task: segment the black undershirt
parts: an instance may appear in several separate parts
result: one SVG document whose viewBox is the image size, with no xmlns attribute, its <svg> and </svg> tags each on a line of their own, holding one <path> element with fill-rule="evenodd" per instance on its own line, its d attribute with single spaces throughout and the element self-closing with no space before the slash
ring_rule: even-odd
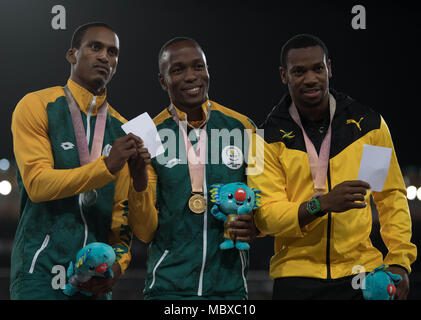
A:
<svg viewBox="0 0 421 320">
<path fill-rule="evenodd" d="M 299 113 L 301 122 L 306 133 L 309 138 L 312 142 L 318 154 L 320 151 L 321 145 L 329 127 L 330 117 L 330 108 L 327 109 L 322 119 L 315 121 L 313 121 L 305 117 L 306 116 L 297 109 Z"/>
</svg>

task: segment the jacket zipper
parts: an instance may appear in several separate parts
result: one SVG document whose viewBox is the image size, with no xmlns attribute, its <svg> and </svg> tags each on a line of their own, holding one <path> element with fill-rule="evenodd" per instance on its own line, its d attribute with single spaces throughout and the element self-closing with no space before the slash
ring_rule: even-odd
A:
<svg viewBox="0 0 421 320">
<path fill-rule="evenodd" d="M 78 201 L 80 212 L 81 218 L 83 222 L 84 226 L 84 238 L 83 247 L 85 247 L 87 242 L 88 232 L 88 227 L 86 219 L 84 214 L 83 211 L 82 194 L 79 194 Z"/>
<path fill-rule="evenodd" d="M 203 289 L 203 282 L 204 270 L 206 265 L 207 245 L 207 220 L 208 216 L 207 213 L 207 209 L 206 209 L 203 215 L 203 253 L 201 271 L 200 270 L 198 289 L 197 295 L 202 297 Z M 206 172 L 206 165 L 204 169 L 205 170 L 203 188 L 204 196 L 206 200 L 207 198 L 207 193 Z"/>
<path fill-rule="evenodd" d="M 87 118 L 86 135 L 87 143 L 89 147 L 90 135 L 91 132 L 90 127 L 90 120 L 92 112 L 94 108 L 96 102 L 97 96 L 94 96 L 90 105 L 89 110 L 88 108 Z"/>
<path fill-rule="evenodd" d="M 31 275 L 34 271 L 35 265 L 39 255 L 47 246 L 49 242 L 50 236 L 48 233 L 45 237 L 43 242 L 40 248 L 36 251 L 32 260 L 31 266 L 30 267 L 29 272 Z"/>
<path fill-rule="evenodd" d="M 154 285 L 156 277 L 155 278 L 156 271 L 159 266 L 162 262 L 169 252 L 169 250 L 165 250 L 164 252 L 156 264 L 153 270 L 152 275 L 152 281 L 149 287 L 150 290 Z"/>
<path fill-rule="evenodd" d="M 326 254 L 326 261 L 327 275 L 327 279 L 331 281 L 331 277 L 330 258 L 330 245 L 331 229 L 332 217 L 331 212 L 328 212 L 327 231 L 327 235 Z M 327 177 L 328 181 L 328 192 L 332 191 L 331 190 L 331 184 L 330 167 L 330 163 L 328 163 Z"/>
<path fill-rule="evenodd" d="M 94 96 L 89 107 L 86 120 L 87 120 L 86 129 L 86 136 L 88 148 L 89 150 L 90 132 L 90 118 L 96 102 L 97 96 Z M 82 196 L 83 195 L 79 194 L 79 200 L 78 198 L 80 212 L 82 221 L 83 221 L 84 227 L 84 238 L 83 247 L 85 247 L 87 243 L 88 233 L 88 227 L 87 223 L 83 210 Z"/>
<path fill-rule="evenodd" d="M 239 252 L 241 262 L 242 266 L 242 275 L 244 287 L 246 294 L 248 294 L 248 290 L 247 281 L 245 274 L 245 270 L 247 266 L 247 255 L 244 250 L 238 250 Z"/>
</svg>

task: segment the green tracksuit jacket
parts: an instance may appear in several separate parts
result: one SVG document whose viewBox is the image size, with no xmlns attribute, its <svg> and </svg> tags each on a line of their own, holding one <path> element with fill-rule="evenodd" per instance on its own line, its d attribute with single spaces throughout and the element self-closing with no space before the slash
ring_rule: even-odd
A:
<svg viewBox="0 0 421 320">
<path fill-rule="evenodd" d="M 62 87 L 53 87 L 26 95 L 18 104 L 13 114 L 12 125 L 14 152 L 18 168 L 18 181 L 20 196 L 20 215 L 12 252 L 11 263 L 10 293 L 12 299 L 67 299 L 59 287 L 64 285 L 63 280 L 58 278 L 60 270 L 67 269 L 70 261 L 75 259 L 76 254 L 83 244 L 97 241 L 108 243 L 113 246 L 123 273 L 128 266 L 130 259 L 131 230 L 128 226 L 127 199 L 130 180 L 127 165 L 114 176 L 109 172 L 104 162 L 115 139 L 125 134 L 120 125 L 126 121 L 114 109 L 109 106 L 104 136 L 102 156 L 89 164 L 80 166 L 73 126 L 67 102 Z M 97 111 L 105 99 L 105 94 L 95 97 L 85 89 L 69 79 L 68 87 L 81 109 L 82 119 L 86 130 L 92 141 Z M 99 197 L 94 205 L 88 207 L 79 204 L 79 194 L 96 188 Z"/>
<path fill-rule="evenodd" d="M 223 224 L 210 213 L 211 203 L 208 199 L 207 212 L 198 215 L 190 211 L 188 203 L 192 191 L 183 138 L 176 123 L 166 108 L 154 120 L 166 150 L 164 154 L 153 159 L 149 172 L 148 189 L 138 194 L 132 190 L 129 195 L 130 225 L 135 235 L 142 240 L 151 241 L 148 251 L 147 270 L 144 293 L 146 299 L 196 298 L 220 298 L 247 299 L 248 252 L 235 249 L 225 250 L 219 249 L 219 245 L 223 240 Z M 205 169 L 204 194 L 206 198 L 209 186 L 216 183 L 245 182 L 246 163 L 243 158 L 249 143 L 249 136 L 255 129 L 254 124 L 246 117 L 214 102 L 210 101 L 211 109 L 206 129 L 208 138 L 207 142 L 208 154 Z M 186 115 L 176 108 L 180 120 L 187 120 Z M 207 113 L 207 101 L 201 108 Z M 149 223 L 139 223 L 140 219 Z"/>
</svg>

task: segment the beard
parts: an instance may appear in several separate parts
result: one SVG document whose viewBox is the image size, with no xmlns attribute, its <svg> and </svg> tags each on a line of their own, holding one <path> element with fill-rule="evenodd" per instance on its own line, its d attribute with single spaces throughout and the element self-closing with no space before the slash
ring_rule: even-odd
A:
<svg viewBox="0 0 421 320">
<path fill-rule="evenodd" d="M 98 78 L 94 78 L 92 82 L 93 82 L 93 86 L 97 88 L 105 87 L 108 82 L 109 81 L 107 81 L 101 77 L 96 77 Z"/>
<path fill-rule="evenodd" d="M 109 81 L 107 81 L 101 77 L 97 77 L 92 80 L 92 86 L 94 90 L 99 94 L 97 95 L 102 94 L 106 86 Z"/>
</svg>

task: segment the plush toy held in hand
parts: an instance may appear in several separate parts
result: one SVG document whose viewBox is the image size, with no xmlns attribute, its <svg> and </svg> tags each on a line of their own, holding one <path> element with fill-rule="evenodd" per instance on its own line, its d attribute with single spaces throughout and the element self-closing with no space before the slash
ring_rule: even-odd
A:
<svg viewBox="0 0 421 320">
<path fill-rule="evenodd" d="M 388 265 L 383 265 L 378 267 L 368 274 L 363 281 L 362 292 L 365 300 L 393 300 L 396 292 L 396 286 L 402 279 L 401 275 L 391 273 L 388 269 Z"/>
<path fill-rule="evenodd" d="M 245 183 L 231 183 L 227 184 L 215 184 L 210 187 L 211 202 L 215 203 L 212 208 L 211 212 L 215 218 L 224 222 L 224 240 L 219 246 L 222 250 L 234 248 L 235 247 L 239 250 L 248 250 L 250 247 L 248 243 L 239 241 L 232 241 L 236 240 L 229 234 L 227 224 L 235 219 L 238 215 L 251 213 L 250 212 L 259 206 L 260 193 L 261 192 L 253 188 L 249 188 Z"/>
<path fill-rule="evenodd" d="M 92 292 L 83 291 L 78 289 L 78 285 L 87 281 L 94 277 L 109 277 L 113 278 L 114 276 L 113 272 L 110 267 L 112 266 L 116 259 L 115 253 L 112 247 L 107 244 L 98 242 L 93 242 L 81 249 L 77 254 L 75 264 L 71 261 L 67 271 L 68 282 L 63 289 L 64 294 L 71 296 L 78 292 L 79 292 L 87 296 L 91 296 Z"/>
</svg>

